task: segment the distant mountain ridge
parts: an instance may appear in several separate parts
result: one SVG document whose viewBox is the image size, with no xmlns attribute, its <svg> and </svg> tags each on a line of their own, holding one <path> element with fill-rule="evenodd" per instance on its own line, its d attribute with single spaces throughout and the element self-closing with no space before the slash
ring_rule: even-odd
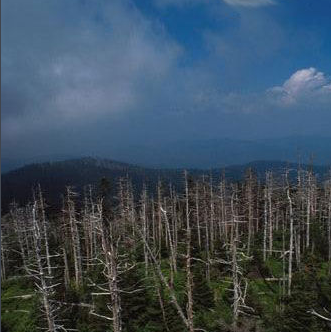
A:
<svg viewBox="0 0 331 332">
<path fill-rule="evenodd" d="M 79 193 L 83 187 L 88 184 L 97 185 L 104 176 L 111 181 L 114 195 L 116 195 L 117 185 L 119 178 L 128 176 L 136 189 L 140 190 L 145 182 L 150 191 L 154 191 L 159 178 L 166 183 L 171 183 L 180 189 L 183 181 L 183 169 L 165 169 L 147 168 L 140 166 L 102 158 L 84 157 L 85 158 L 74 159 L 63 161 L 31 164 L 3 174 L 1 175 L 2 189 L 2 212 L 6 211 L 10 203 L 15 199 L 18 203 L 23 204 L 27 203 L 31 197 L 32 189 L 36 184 L 40 183 L 49 204 L 59 205 L 61 201 L 61 196 L 65 191 L 65 187 L 68 185 L 74 186 Z M 264 178 L 264 174 L 267 170 L 271 170 L 278 174 L 283 173 L 286 168 L 294 169 L 298 169 L 298 164 L 279 161 L 256 161 L 241 165 L 234 165 L 222 168 L 204 169 L 188 169 L 190 175 L 194 177 L 211 174 L 217 182 L 220 178 L 221 174 L 232 180 L 238 180 L 242 178 L 248 168 L 252 168 L 260 178 Z M 329 166 L 314 166 L 314 170 L 320 179 L 329 171 Z M 304 169 L 310 167 L 306 165 L 301 165 Z"/>
<path fill-rule="evenodd" d="M 244 164 L 258 160 L 265 160 L 269 161 L 280 160 L 294 162 L 309 163 L 312 158 L 315 164 L 322 165 L 327 165 L 331 163 L 331 137 L 303 136 L 292 136 L 290 137 L 251 140 L 223 138 L 209 139 L 181 140 L 160 144 L 156 142 L 152 142 L 146 145 L 139 145 L 114 148 L 110 149 L 108 155 L 112 155 L 115 159 L 130 162 L 138 163 L 149 167 L 166 168 L 200 168 L 205 169 Z"/>
<path fill-rule="evenodd" d="M 94 146 L 92 152 L 86 152 L 78 151 L 74 154 L 67 153 L 39 156 L 32 158 L 17 160 L 3 157 L 1 163 L 3 173 L 31 163 L 40 163 L 50 161 L 62 161 L 79 158 L 89 155 L 94 155 L 103 157 L 107 159 L 110 155 L 115 160 L 120 160 L 130 164 L 132 163 L 155 168 L 198 168 L 202 169 L 217 168 L 234 165 L 240 165 L 260 160 L 270 161 L 279 160 L 293 162 L 310 163 L 311 158 L 316 165 L 327 165 L 331 164 L 331 137 L 307 136 L 291 136 L 291 137 L 260 139 L 232 139 L 228 138 L 196 139 L 179 140 L 161 143 L 156 140 L 152 140 L 148 143 L 144 144 L 126 144 L 118 142 L 101 142 L 96 146 Z"/>
</svg>

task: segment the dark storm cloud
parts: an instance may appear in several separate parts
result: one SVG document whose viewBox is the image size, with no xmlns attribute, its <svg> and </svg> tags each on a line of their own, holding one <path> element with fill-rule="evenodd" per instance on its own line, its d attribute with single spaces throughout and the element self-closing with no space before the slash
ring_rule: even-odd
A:
<svg viewBox="0 0 331 332">
<path fill-rule="evenodd" d="M 162 27 L 143 18 L 134 6 L 120 1 L 101 1 L 84 3 L 77 1 L 28 1 L 15 0 L 4 2 L 3 7 L 4 16 L 2 25 L 3 37 L 2 66 L 2 134 L 4 147 L 23 138 L 31 139 L 48 131 L 59 130 L 63 132 L 74 126 L 98 121 L 102 117 L 108 120 L 115 116 L 121 116 L 130 111 L 139 112 L 147 106 L 151 95 L 147 92 L 163 85 L 170 75 L 180 53 L 180 47 L 168 38 Z"/>
<path fill-rule="evenodd" d="M 5 15 L 2 29 L 7 32 L 4 39 L 3 66 L 4 93 L 17 94 L 17 100 L 23 99 L 27 109 L 38 113 L 40 117 L 58 116 L 60 121 L 66 118 L 83 118 L 89 115 L 97 116 L 97 113 L 121 112 L 137 101 L 140 83 L 152 81 L 156 82 L 165 75 L 178 55 L 179 48 L 165 37 L 159 39 L 155 38 L 151 24 L 143 19 L 137 11 L 115 2 L 100 2 L 84 6 L 76 2 L 77 13 L 70 13 L 74 8 L 67 8 L 67 1 L 59 1 L 56 6 L 50 1 L 48 7 L 40 1 L 27 2 L 14 0 L 4 6 Z M 4 108 L 5 117 L 15 113 L 21 113 L 17 106 Z M 17 22 L 13 29 L 13 21 Z M 14 8 L 21 8 L 18 12 Z"/>
<path fill-rule="evenodd" d="M 55 129 L 64 131 L 73 126 L 80 126 L 102 120 L 111 121 L 118 117 L 128 117 L 133 112 L 143 113 L 173 110 L 179 107 L 190 107 L 189 100 L 195 93 L 203 77 L 199 78 L 199 74 L 179 68 L 178 64 L 182 51 L 181 46 L 168 37 L 161 24 L 149 20 L 143 17 L 133 4 L 122 1 L 71 2 L 63 1 L 53 2 L 15 0 L 5 2 L 3 10 L 6 14 L 3 18 L 3 76 L 3 144 L 16 140 L 21 136 L 38 135 L 48 128 L 51 132 Z"/>
</svg>

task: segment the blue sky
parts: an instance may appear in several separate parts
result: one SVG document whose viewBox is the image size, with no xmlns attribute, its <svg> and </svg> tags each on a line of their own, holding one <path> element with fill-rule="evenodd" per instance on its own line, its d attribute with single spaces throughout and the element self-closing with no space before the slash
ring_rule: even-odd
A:
<svg viewBox="0 0 331 332">
<path fill-rule="evenodd" d="M 116 0 L 74 0 L 70 1 L 60 0 L 3 0 L 2 5 L 2 102 L 2 156 L 6 158 L 25 158 L 45 154 L 101 154 L 111 157 L 111 147 L 172 141 L 227 137 L 250 139 L 299 135 L 316 135 L 329 136 L 331 121 L 331 0 Z"/>
</svg>

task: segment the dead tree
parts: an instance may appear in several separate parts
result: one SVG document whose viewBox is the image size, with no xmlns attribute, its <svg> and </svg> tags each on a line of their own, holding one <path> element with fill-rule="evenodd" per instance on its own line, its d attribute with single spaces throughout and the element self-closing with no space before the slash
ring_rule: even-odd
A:
<svg viewBox="0 0 331 332">
<path fill-rule="evenodd" d="M 310 244 L 310 231 L 311 217 L 312 201 L 313 197 L 312 188 L 312 172 L 310 171 L 308 171 L 307 186 L 307 194 L 306 213 L 306 248 L 308 248 Z"/>
<path fill-rule="evenodd" d="M 165 224 L 168 240 L 169 245 L 170 249 L 170 268 L 171 278 L 170 276 L 171 281 L 171 285 L 173 285 L 174 281 L 174 275 L 177 271 L 177 254 L 175 250 L 174 242 L 171 230 L 170 229 L 170 225 L 167 214 L 167 211 L 162 208 L 162 205 L 160 208 L 165 220 Z"/>
<path fill-rule="evenodd" d="M 162 217 L 161 205 L 162 203 L 162 185 L 160 180 L 158 181 L 157 190 L 157 212 L 158 228 L 157 226 L 158 234 L 158 243 L 159 259 L 161 260 L 162 241 L 163 232 Z"/>
<path fill-rule="evenodd" d="M 254 235 L 254 205 L 256 193 L 253 192 L 256 190 L 255 180 L 256 181 L 255 177 L 251 168 L 249 168 L 246 173 L 244 186 L 245 204 L 246 213 L 248 218 L 248 224 L 247 222 L 248 227 L 247 236 L 247 254 L 251 253 L 250 252 L 251 245 L 252 239 Z"/>
<path fill-rule="evenodd" d="M 41 187 L 39 183 L 38 188 L 38 208 L 37 210 L 40 215 L 41 222 L 42 224 L 45 247 L 46 256 L 47 268 L 48 274 L 51 275 L 51 267 L 49 250 L 48 230 L 46 217 L 45 210 L 45 202 L 43 197 Z"/>
<path fill-rule="evenodd" d="M 269 211 L 268 225 L 269 231 L 269 251 L 270 255 L 272 255 L 273 245 L 273 201 L 272 197 L 273 193 L 273 177 L 272 172 L 268 172 L 267 175 L 267 191 Z"/>
<path fill-rule="evenodd" d="M 188 328 L 189 332 L 194 332 L 193 311 L 193 275 L 191 269 L 191 229 L 190 220 L 189 197 L 189 189 L 188 184 L 187 173 L 185 170 L 185 194 L 186 216 L 186 262 L 187 284 L 187 301 L 188 299 L 187 308 L 187 316 Z M 211 190 L 211 200 L 213 199 L 212 188 Z M 213 220 L 211 220 L 211 226 L 213 229 Z M 211 209 L 213 209 L 213 203 L 211 203 Z M 210 234 L 213 236 L 213 233 Z M 213 216 L 213 212 L 212 213 Z"/>
<path fill-rule="evenodd" d="M 328 273 L 330 276 L 331 272 L 331 180 L 327 180 L 325 184 L 326 207 L 327 215 L 326 214 L 327 225 L 327 229 L 328 247 Z"/>
<path fill-rule="evenodd" d="M 215 240 L 215 222 L 214 203 L 214 194 L 213 185 L 212 174 L 210 174 L 210 179 L 209 183 L 210 195 L 209 200 L 210 198 L 210 207 L 209 205 L 210 213 L 210 218 L 209 220 L 210 224 L 209 228 L 210 232 L 210 249 L 212 254 L 214 253 L 214 249 L 215 245 L 214 246 Z"/>
<path fill-rule="evenodd" d="M 195 205 L 196 223 L 198 239 L 198 245 L 200 249 L 201 247 L 201 230 L 200 221 L 199 198 L 199 183 L 200 182 L 196 181 L 195 190 Z"/>
<path fill-rule="evenodd" d="M 143 230 L 143 234 L 146 241 L 147 243 L 149 240 L 149 226 L 147 220 L 147 192 L 145 184 L 144 186 L 141 199 L 141 217 Z M 144 245 L 144 252 L 145 270 L 145 274 L 147 277 L 148 273 L 148 262 L 149 264 L 148 258 L 148 254 L 145 243 Z"/>
<path fill-rule="evenodd" d="M 27 276 L 30 276 L 35 282 L 37 293 L 41 296 L 42 304 L 42 312 L 44 313 L 47 324 L 47 330 L 51 332 L 62 331 L 66 331 L 65 327 L 58 322 L 57 318 L 59 310 L 59 305 L 51 301 L 53 296 L 55 293 L 55 287 L 61 283 L 55 283 L 53 273 L 54 267 L 50 265 L 51 258 L 58 256 L 57 254 L 51 255 L 44 232 L 47 231 L 48 224 L 44 223 L 45 217 L 40 211 L 43 205 L 39 206 L 41 200 L 35 199 L 32 205 L 28 205 L 25 209 L 18 209 L 16 206 L 14 213 L 12 210 L 12 218 L 19 218 L 14 220 L 14 224 L 22 226 L 21 232 L 16 232 L 18 238 L 20 243 L 21 252 L 20 253 L 23 257 L 23 267 Z M 24 243 L 25 242 L 32 246 L 28 248 L 29 257 L 25 256 L 26 250 Z M 30 239 L 32 240 L 30 244 Z"/>
<path fill-rule="evenodd" d="M 6 278 L 7 260 L 7 254 L 8 250 L 6 240 L 7 236 L 8 238 L 8 234 L 6 234 L 4 230 L 5 230 L 4 224 L 2 218 L 1 227 L 1 279 L 3 282 Z"/>
<path fill-rule="evenodd" d="M 288 295 L 291 295 L 292 275 L 293 255 L 293 246 L 294 226 L 294 221 L 293 204 L 290 190 L 290 186 L 288 176 L 288 170 L 286 173 L 286 182 L 287 186 L 286 191 L 288 203 L 289 210 L 290 232 L 289 254 L 288 271 Z"/>
<path fill-rule="evenodd" d="M 69 221 L 70 231 L 71 237 L 71 241 L 73 256 L 75 272 L 75 283 L 78 288 L 82 282 L 82 262 L 81 245 L 80 234 L 78 226 L 79 223 L 76 216 L 75 204 L 73 199 L 76 195 L 69 186 L 68 188 L 67 186 L 66 201 L 67 213 Z"/>
<path fill-rule="evenodd" d="M 263 259 L 264 263 L 266 261 L 267 245 L 267 237 L 268 219 L 268 192 L 267 188 L 264 188 L 264 218 L 263 237 Z"/>
<path fill-rule="evenodd" d="M 16 203 L 13 203 L 11 207 L 10 212 L 11 219 L 13 223 L 16 235 L 19 248 L 18 247 L 18 252 L 22 260 L 22 265 L 24 270 L 26 270 L 32 255 L 32 247 L 30 239 L 31 235 L 28 229 L 29 225 L 25 222 L 24 209 L 18 207 Z"/>
<path fill-rule="evenodd" d="M 111 301 L 110 305 L 108 307 L 112 313 L 112 317 L 105 316 L 95 312 L 94 310 L 90 310 L 90 314 L 107 320 L 112 321 L 113 332 L 122 332 L 121 305 L 120 291 L 118 285 L 119 281 L 118 268 L 118 247 L 117 249 L 119 238 L 114 233 L 114 229 L 107 217 L 103 215 L 103 205 L 102 200 L 97 204 L 98 212 L 98 231 L 100 232 L 102 251 L 104 259 L 100 262 L 104 265 L 104 274 L 107 280 L 107 288 L 91 283 L 93 285 L 103 292 L 93 293 L 91 294 L 95 296 L 102 295 L 110 295 Z"/>
<path fill-rule="evenodd" d="M 243 270 L 240 264 L 243 260 L 248 260 L 252 258 L 247 256 L 246 256 L 242 250 L 238 250 L 239 239 L 235 238 L 234 239 L 231 245 L 231 265 L 232 273 L 233 295 L 233 300 L 232 304 L 233 312 L 233 330 L 236 331 L 240 314 L 249 315 L 255 311 L 250 307 L 246 305 L 246 298 L 247 294 L 248 284 L 247 280 L 243 277 Z"/>
<path fill-rule="evenodd" d="M 55 307 L 50 303 L 50 298 L 53 294 L 54 290 L 54 285 L 47 285 L 42 258 L 42 236 L 40 230 L 40 225 L 36 217 L 36 210 L 37 204 L 35 202 L 32 208 L 32 225 L 35 250 L 35 255 L 37 267 L 37 270 L 35 271 L 28 267 L 28 272 L 34 275 L 35 278 L 40 282 L 35 284 L 40 292 L 42 296 L 43 300 L 43 305 L 48 325 L 48 329 L 50 332 L 54 332 L 58 330 L 55 321 L 56 314 L 55 313 Z M 47 270 L 49 267 L 47 263 Z M 49 256 L 46 260 L 48 261 Z"/>
<path fill-rule="evenodd" d="M 186 327 L 189 329 L 189 325 L 188 320 L 183 310 L 179 304 L 176 293 L 167 280 L 162 271 L 159 260 L 156 257 L 149 245 L 145 240 L 141 231 L 140 230 L 140 235 L 143 241 L 144 241 L 149 254 L 155 270 L 161 282 L 168 291 L 171 299 L 171 301 L 175 308 L 178 314 Z"/>
</svg>

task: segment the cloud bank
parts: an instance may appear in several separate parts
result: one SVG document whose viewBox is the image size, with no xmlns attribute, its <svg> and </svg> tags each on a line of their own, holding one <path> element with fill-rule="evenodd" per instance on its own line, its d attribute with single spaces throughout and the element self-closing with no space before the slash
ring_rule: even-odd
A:
<svg viewBox="0 0 331 332">
<path fill-rule="evenodd" d="M 74 1 L 6 0 L 2 3 L 3 14 L 2 19 L 2 125 L 2 156 L 81 152 L 83 154 L 101 154 L 112 157 L 108 146 L 118 149 L 126 145 L 154 141 L 164 142 L 183 138 L 212 137 L 243 137 L 273 135 L 285 135 L 309 126 L 312 132 L 329 131 L 327 127 L 330 104 L 330 77 L 316 68 L 303 68 L 293 73 L 287 65 L 279 75 L 275 55 L 287 49 L 297 35 L 288 40 L 285 29 L 264 10 L 241 11 L 220 1 L 213 5 L 211 11 L 202 12 L 200 7 L 186 7 L 187 11 L 168 8 L 170 14 L 164 19 L 162 10 L 152 6 L 152 14 L 131 0 L 118 0 Z M 304 49 L 298 47 L 301 53 L 312 47 L 307 38 L 303 38 Z M 266 5 L 268 1 L 251 0 L 249 6 Z M 232 0 L 231 5 L 248 5 L 248 1 Z M 200 0 L 186 0 L 198 4 Z M 183 23 L 183 16 L 191 19 Z"/>
<path fill-rule="evenodd" d="M 5 121 L 17 115 L 23 116 L 34 114 L 37 120 L 54 118 L 58 121 L 90 119 L 105 114 L 123 113 L 141 102 L 141 90 L 157 86 L 165 79 L 176 65 L 180 52 L 180 46 L 170 39 L 162 28 L 145 19 L 134 6 L 122 1 L 104 1 L 88 2 L 84 6 L 75 1 L 72 6 L 65 1 L 49 2 L 41 5 L 40 1 L 34 0 L 28 3 L 20 0 L 14 0 L 3 4 L 7 15 L 3 17 L 3 29 L 7 32 L 3 44 L 2 62 L 3 80 L 3 108 Z M 13 27 L 12 21 L 16 20 L 20 23 Z M 80 11 L 78 17 L 74 17 L 76 9 Z M 21 8 L 18 13 L 15 8 Z"/>
</svg>

